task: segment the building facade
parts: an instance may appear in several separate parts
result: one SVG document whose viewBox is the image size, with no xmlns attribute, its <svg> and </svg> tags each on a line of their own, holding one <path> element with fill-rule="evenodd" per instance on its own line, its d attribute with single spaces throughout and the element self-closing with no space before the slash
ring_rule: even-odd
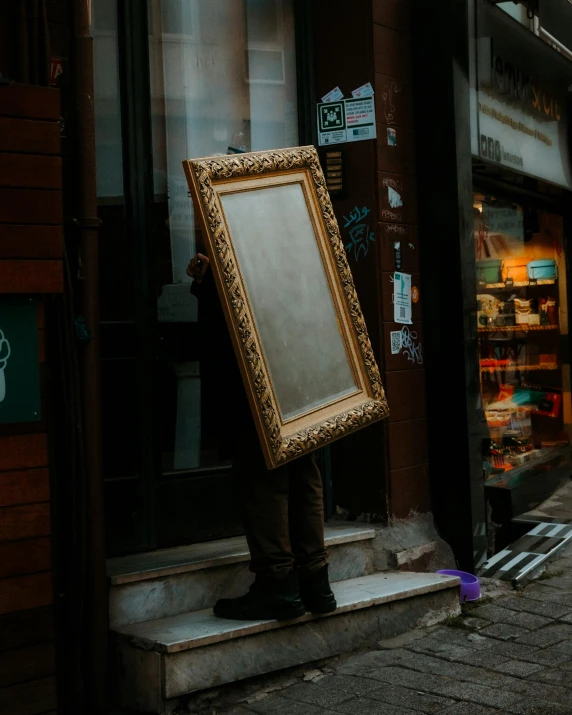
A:
<svg viewBox="0 0 572 715">
<path fill-rule="evenodd" d="M 203 592 L 189 553 L 228 548 L 225 565 L 244 562 L 232 467 L 232 405 L 224 405 L 224 377 L 210 372 L 203 345 L 217 341 L 190 291 L 185 268 L 203 242 L 182 168 L 182 159 L 312 144 L 318 151 L 390 407 L 390 418 L 319 451 L 328 525 L 356 525 L 350 543 L 372 542 L 358 577 L 388 570 L 430 571 L 452 564 L 474 572 L 521 533 L 515 519 L 533 508 L 569 476 L 568 433 L 571 412 L 567 339 L 566 243 L 570 181 L 567 99 L 572 63 L 542 6 L 460 0 L 438 4 L 412 0 L 243 0 L 94 0 L 72 4 L 61 0 L 43 0 L 4 9 L 0 63 L 0 294 L 0 376 L 6 380 L 0 411 L 0 663 L 11 663 L 0 683 L 0 705 L 17 714 L 25 691 L 39 703 L 26 714 L 91 710 L 103 714 L 109 702 L 165 713 L 181 695 L 222 681 L 169 681 L 170 656 L 131 648 L 137 625 L 207 607 L 208 602 L 171 594 Z M 367 116 L 358 134 L 324 124 L 328 109 L 356 99 Z M 14 375 L 14 348 L 19 339 L 34 361 Z M 16 380 L 27 390 L 23 406 L 9 402 Z M 554 10 L 560 18 L 571 14 L 566 2 Z M 402 305 L 397 284 L 404 280 L 408 294 Z M 291 664 L 270 659 L 266 671 Z M 242 586 L 243 570 L 226 574 Z M 229 679 L 256 674 L 245 668 Z M 406 600 L 412 619 L 418 605 Z"/>
</svg>

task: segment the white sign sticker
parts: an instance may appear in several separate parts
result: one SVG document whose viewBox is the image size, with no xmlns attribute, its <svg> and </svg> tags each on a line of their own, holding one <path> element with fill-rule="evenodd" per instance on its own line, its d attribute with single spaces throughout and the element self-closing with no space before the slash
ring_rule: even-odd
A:
<svg viewBox="0 0 572 715">
<path fill-rule="evenodd" d="M 376 138 L 376 129 L 374 101 L 373 97 L 367 97 L 362 99 L 358 98 L 345 100 L 347 139 L 348 142 L 357 141 Z"/>
<path fill-rule="evenodd" d="M 343 93 L 337 85 L 336 87 L 322 97 L 321 101 L 324 103 L 335 101 L 337 101 L 343 98 Z"/>
<path fill-rule="evenodd" d="M 394 322 L 402 324 L 412 324 L 412 319 L 411 281 L 411 275 L 399 272 L 394 272 Z"/>
<path fill-rule="evenodd" d="M 402 334 L 401 330 L 397 331 L 391 331 L 390 334 L 391 354 L 394 355 L 401 353 L 402 343 Z"/>
<path fill-rule="evenodd" d="M 352 97 L 357 98 L 361 98 L 366 97 L 373 96 L 374 90 L 370 82 L 363 85 L 352 91 Z"/>
<path fill-rule="evenodd" d="M 318 142 L 320 146 L 341 143 L 372 139 L 376 138 L 376 130 L 375 109 L 373 97 L 367 97 L 362 99 L 358 98 L 317 104 L 318 120 Z"/>
</svg>

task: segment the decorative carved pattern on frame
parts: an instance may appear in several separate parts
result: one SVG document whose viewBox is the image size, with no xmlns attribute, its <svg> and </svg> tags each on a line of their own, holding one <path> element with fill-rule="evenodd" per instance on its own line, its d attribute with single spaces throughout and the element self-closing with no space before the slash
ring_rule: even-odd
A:
<svg viewBox="0 0 572 715">
<path fill-rule="evenodd" d="M 210 158 L 191 161 L 204 213 L 221 269 L 226 295 L 233 312 L 243 354 L 249 366 L 251 378 L 261 416 L 276 466 L 346 435 L 370 423 L 388 416 L 389 410 L 349 266 L 317 153 L 313 146 Z M 213 187 L 213 182 L 294 170 L 307 170 L 312 181 L 341 283 L 374 399 L 361 404 L 357 408 L 346 410 L 327 420 L 282 438 L 277 408 L 265 369 L 260 345 L 248 309 L 248 304 Z"/>
</svg>

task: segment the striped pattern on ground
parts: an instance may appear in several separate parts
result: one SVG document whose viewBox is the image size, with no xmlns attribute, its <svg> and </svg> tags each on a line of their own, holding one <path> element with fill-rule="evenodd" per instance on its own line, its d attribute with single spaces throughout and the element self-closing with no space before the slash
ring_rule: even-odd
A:
<svg viewBox="0 0 572 715">
<path fill-rule="evenodd" d="M 477 572 L 480 577 L 491 578 L 510 582 L 514 585 L 521 583 L 534 573 L 545 561 L 552 557 L 554 553 L 572 540 L 572 524 L 568 523 L 542 523 L 538 524 L 525 535 L 486 561 Z"/>
</svg>

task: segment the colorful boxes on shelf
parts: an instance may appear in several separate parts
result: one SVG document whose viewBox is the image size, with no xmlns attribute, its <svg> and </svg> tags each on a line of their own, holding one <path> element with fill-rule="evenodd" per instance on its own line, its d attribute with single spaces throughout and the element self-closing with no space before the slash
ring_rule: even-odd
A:
<svg viewBox="0 0 572 715">
<path fill-rule="evenodd" d="M 484 259 L 476 262 L 477 280 L 479 285 L 505 282 L 524 283 L 529 281 L 548 280 L 557 280 L 557 265 L 555 260 L 547 258 L 535 259 L 523 257 L 510 259 Z"/>
<path fill-rule="evenodd" d="M 528 280 L 555 280 L 557 276 L 557 269 L 556 262 L 551 259 L 539 259 L 530 261 L 527 266 Z"/>
<path fill-rule="evenodd" d="M 530 259 L 526 258 L 519 258 L 517 259 L 508 259 L 503 262 L 501 274 L 503 281 L 524 282 L 529 281 L 528 270 L 528 264 Z"/>
<path fill-rule="evenodd" d="M 503 261 L 499 259 L 487 259 L 485 260 L 477 261 L 476 265 L 477 271 L 477 281 L 479 284 L 498 283 L 502 280 L 501 272 Z"/>
</svg>

